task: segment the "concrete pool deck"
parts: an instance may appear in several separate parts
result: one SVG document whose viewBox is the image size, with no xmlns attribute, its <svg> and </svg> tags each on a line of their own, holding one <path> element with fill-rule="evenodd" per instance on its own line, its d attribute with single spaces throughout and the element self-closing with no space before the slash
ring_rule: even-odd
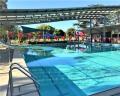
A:
<svg viewBox="0 0 120 96">
<path fill-rule="evenodd" d="M 1 47 L 0 50 L 0 96 L 6 96 L 6 94 L 8 83 L 9 78 L 8 75 L 9 69 L 8 58 L 5 57 L 7 56 L 8 57 L 6 53 L 9 53 L 7 51 L 7 47 Z"/>
<path fill-rule="evenodd" d="M 23 84 L 29 83 L 33 83 L 32 85 L 29 85 L 28 89 L 27 86 L 21 87 L 21 89 L 20 89 L 21 91 L 18 91 L 17 86 L 14 91 L 14 95 L 17 95 L 18 93 L 23 94 L 29 91 L 29 90 L 33 90 L 34 88 L 36 91 L 36 88 L 34 84 L 32 80 L 31 80 L 22 73 L 20 71 L 16 70 L 14 70 L 13 73 L 14 79 L 13 77 L 13 82 L 15 83 L 12 83 L 16 86 L 25 85 Z M 6 96 L 7 92 L 8 85 L 9 75 L 8 76 L 9 68 L 10 64 L 1 64 L 0 67 L 0 96 Z M 25 68 L 27 67 L 22 55 L 23 54 L 19 53 L 21 52 L 15 49 L 14 51 L 12 63 L 18 63 L 24 67 Z M 38 92 L 33 92 L 35 93 L 24 95 L 25 96 L 38 96 Z"/>
<path fill-rule="evenodd" d="M 5 65 L 0 65 L 0 96 L 6 96 L 7 89 L 8 83 L 8 78 L 9 80 L 8 76 L 9 66 L 8 64 L 3 64 Z"/>
</svg>

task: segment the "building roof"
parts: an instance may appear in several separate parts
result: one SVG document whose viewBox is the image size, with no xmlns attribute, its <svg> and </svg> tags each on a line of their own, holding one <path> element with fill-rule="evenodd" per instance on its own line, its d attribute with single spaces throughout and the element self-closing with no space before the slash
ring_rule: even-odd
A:
<svg viewBox="0 0 120 96">
<path fill-rule="evenodd" d="M 95 34 L 98 33 L 102 34 L 100 33 L 104 32 L 108 32 L 115 31 L 117 32 L 115 33 L 120 33 L 119 31 L 116 31 L 117 30 L 115 29 L 120 30 L 120 24 L 115 24 L 117 25 L 113 25 L 99 26 L 91 28 L 91 29 L 93 34 L 94 32 Z M 85 30 L 84 28 L 84 31 L 89 33 L 90 29 L 90 28 L 86 28 Z"/>
</svg>

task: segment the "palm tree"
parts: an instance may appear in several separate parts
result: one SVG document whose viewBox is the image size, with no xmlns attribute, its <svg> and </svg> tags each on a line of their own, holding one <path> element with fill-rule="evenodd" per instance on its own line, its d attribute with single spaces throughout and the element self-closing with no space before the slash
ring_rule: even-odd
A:
<svg viewBox="0 0 120 96">
<path fill-rule="evenodd" d="M 65 32 L 61 29 L 56 29 L 55 28 L 54 35 L 59 36 L 65 36 L 66 35 Z"/>
<path fill-rule="evenodd" d="M 67 36 L 74 36 L 75 30 L 74 28 L 71 28 L 67 29 Z"/>
<path fill-rule="evenodd" d="M 44 37 L 45 36 L 45 34 L 50 33 L 48 34 L 53 34 L 55 30 L 55 28 L 51 26 L 46 24 L 43 24 L 39 26 L 36 28 L 39 29 L 44 33 L 42 33 Z M 44 39 L 45 42 L 47 40 L 45 39 L 47 38 L 43 37 Z"/>
<path fill-rule="evenodd" d="M 46 24 L 43 24 L 37 27 L 37 29 L 39 29 L 43 31 L 47 31 L 48 33 L 53 34 L 55 30 L 55 28 L 51 26 Z"/>
</svg>

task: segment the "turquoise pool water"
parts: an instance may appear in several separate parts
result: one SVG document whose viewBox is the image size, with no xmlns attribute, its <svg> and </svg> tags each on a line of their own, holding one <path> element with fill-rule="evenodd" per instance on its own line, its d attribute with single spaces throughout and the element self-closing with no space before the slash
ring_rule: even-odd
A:
<svg viewBox="0 0 120 96">
<path fill-rule="evenodd" d="M 82 96 L 91 95 L 108 89 L 113 88 L 120 85 L 120 50 L 114 48 L 108 47 L 107 48 L 107 49 L 102 47 L 102 51 L 96 51 L 97 49 L 90 52 L 90 48 L 82 48 L 74 50 L 73 51 L 71 47 L 70 50 L 68 47 L 63 49 L 63 48 L 48 47 L 34 46 L 35 47 L 28 48 L 27 51 L 24 56 L 30 71 L 36 78 L 40 83 L 40 89 L 42 96 L 52 96 Z"/>
</svg>

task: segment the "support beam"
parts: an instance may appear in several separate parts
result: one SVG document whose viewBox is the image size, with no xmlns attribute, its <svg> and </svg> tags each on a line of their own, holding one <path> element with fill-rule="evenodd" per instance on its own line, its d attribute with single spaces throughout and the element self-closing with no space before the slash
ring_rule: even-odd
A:
<svg viewBox="0 0 120 96">
<path fill-rule="evenodd" d="M 103 35 L 103 39 L 104 41 L 105 39 L 104 44 L 106 40 L 106 26 L 105 28 L 106 24 L 106 18 L 105 15 L 103 21 L 104 19 L 103 23 L 104 22 Z"/>
<path fill-rule="evenodd" d="M 92 31 L 92 19 L 90 17 L 90 42 L 92 45 L 92 38 L 93 40 Z"/>
</svg>

